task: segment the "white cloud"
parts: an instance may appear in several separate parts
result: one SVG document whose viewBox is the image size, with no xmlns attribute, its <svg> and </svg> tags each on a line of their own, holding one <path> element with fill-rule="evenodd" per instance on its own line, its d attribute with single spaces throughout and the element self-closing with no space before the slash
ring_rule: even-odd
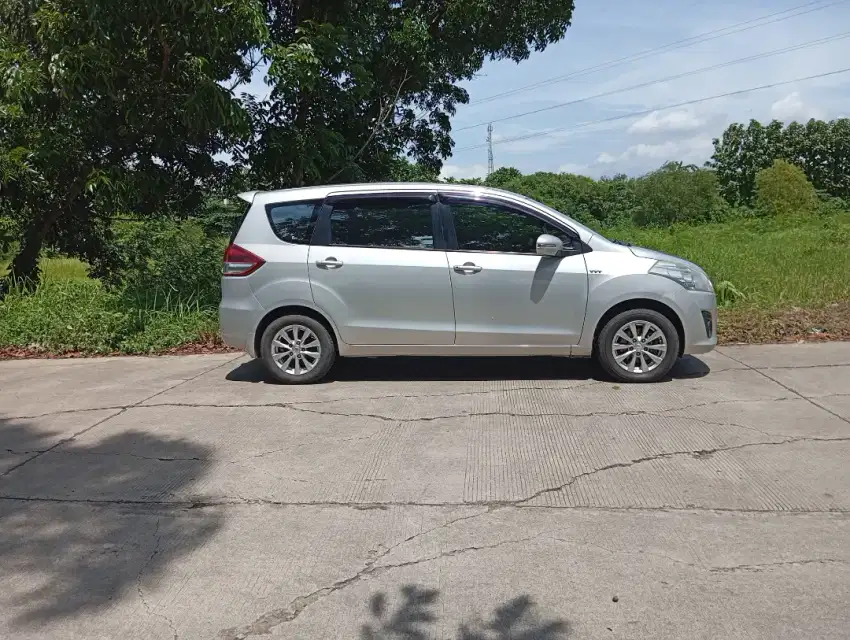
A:
<svg viewBox="0 0 850 640">
<path fill-rule="evenodd" d="M 819 110 L 805 103 L 802 98 L 799 92 L 794 91 L 771 105 L 771 114 L 773 118 L 788 122 L 795 119 L 802 120 L 807 120 L 810 118 L 819 118 L 820 114 Z"/>
<path fill-rule="evenodd" d="M 673 131 L 692 131 L 700 128 L 704 125 L 704 121 L 696 116 L 691 110 L 676 110 L 668 112 L 655 111 L 636 121 L 628 128 L 628 132 L 632 134 L 661 133 Z"/>
<path fill-rule="evenodd" d="M 566 173 L 580 175 L 589 175 L 589 169 L 588 165 L 576 163 L 566 163 L 559 166 L 557 170 L 558 173 Z"/>
<path fill-rule="evenodd" d="M 508 61 L 486 63 L 481 73 L 469 84 L 473 105 L 458 107 L 458 124 L 495 121 L 496 161 L 527 173 L 568 163 L 584 164 L 592 175 L 622 171 L 634 176 L 656 168 L 667 159 L 700 164 L 712 155 L 711 137 L 718 137 L 731 122 L 747 123 L 751 118 L 767 123 L 773 118 L 803 121 L 813 116 L 824 120 L 848 115 L 850 101 L 850 73 L 803 81 L 808 75 L 836 70 L 850 54 L 850 39 L 825 39 L 839 24 L 850 23 L 850 3 L 841 3 L 779 21 L 772 21 L 691 46 L 679 47 L 606 68 L 605 63 L 672 42 L 763 16 L 771 10 L 749 3 L 730 3 L 719 13 L 707 3 L 689 0 L 673 12 L 669 3 L 638 3 L 616 0 L 612 3 L 585 3 L 566 39 L 518 65 Z M 457 133 L 458 152 L 451 161 L 461 166 L 487 162 L 483 127 Z M 542 83 L 501 100 L 474 104 L 477 98 Z M 597 63 L 603 67 L 562 82 L 545 83 L 550 77 L 570 75 Z M 510 143 L 504 140 L 536 131 L 540 136 Z M 535 112 L 510 120 L 499 119 L 526 112 Z M 558 104 L 565 106 L 540 111 Z"/>
<path fill-rule="evenodd" d="M 451 176 L 456 179 L 485 178 L 487 175 L 487 167 L 483 164 L 462 165 L 448 164 L 444 164 L 440 175 L 443 180 Z"/>
<path fill-rule="evenodd" d="M 618 154 L 603 152 L 596 158 L 596 164 L 634 164 L 638 161 L 645 160 L 652 160 L 654 164 L 660 164 L 664 162 L 676 160 L 688 163 L 702 164 L 711 154 L 713 147 L 711 139 L 703 136 L 696 136 L 681 140 L 672 140 L 657 144 L 650 144 L 642 143 L 630 146 L 624 151 Z"/>
</svg>

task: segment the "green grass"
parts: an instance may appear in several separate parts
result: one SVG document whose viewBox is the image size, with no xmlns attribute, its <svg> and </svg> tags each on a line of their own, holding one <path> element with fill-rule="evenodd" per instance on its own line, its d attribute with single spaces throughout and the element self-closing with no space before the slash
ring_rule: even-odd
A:
<svg viewBox="0 0 850 640">
<path fill-rule="evenodd" d="M 768 310 L 792 307 L 816 307 L 850 298 L 850 213 L 845 212 L 827 217 L 816 217 L 803 220 L 749 219 L 725 223 L 663 229 L 624 228 L 604 231 L 605 235 L 683 257 L 704 267 L 717 287 L 726 282 L 745 295 L 738 305 Z"/>
<path fill-rule="evenodd" d="M 15 347 L 55 353 L 79 352 L 96 353 L 154 353 L 187 344 L 207 341 L 209 336 L 217 332 L 217 311 L 213 308 L 205 308 L 196 303 L 159 299 L 155 304 L 126 297 L 120 292 L 107 289 L 100 282 L 85 278 L 63 278 L 45 273 L 44 281 L 32 290 L 12 290 L 0 303 L 0 347 Z"/>
<path fill-rule="evenodd" d="M 43 277 L 46 280 L 84 280 L 88 278 L 88 268 L 85 263 L 75 258 L 58 257 L 54 258 L 43 258 L 40 263 Z M 0 277 L 4 276 L 7 272 L 9 261 L 0 259 Z"/>
</svg>

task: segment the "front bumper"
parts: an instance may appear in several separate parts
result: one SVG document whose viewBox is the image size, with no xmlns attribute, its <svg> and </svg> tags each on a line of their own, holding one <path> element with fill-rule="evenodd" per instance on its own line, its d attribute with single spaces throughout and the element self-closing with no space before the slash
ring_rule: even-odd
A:
<svg viewBox="0 0 850 640">
<path fill-rule="evenodd" d="M 710 352 L 717 346 L 717 312 L 716 297 L 713 292 L 696 292 L 688 291 L 678 295 L 685 338 L 685 342 L 683 346 L 683 354 L 690 354 L 695 355 Z"/>
</svg>

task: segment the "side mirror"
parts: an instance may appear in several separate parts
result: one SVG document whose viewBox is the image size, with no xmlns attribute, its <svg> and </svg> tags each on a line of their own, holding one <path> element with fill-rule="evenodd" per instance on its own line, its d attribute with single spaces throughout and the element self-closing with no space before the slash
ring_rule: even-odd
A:
<svg viewBox="0 0 850 640">
<path fill-rule="evenodd" d="M 562 240 L 555 236 L 548 234 L 541 234 L 536 241 L 536 253 L 541 256 L 558 257 L 562 255 L 563 251 L 563 244 Z"/>
</svg>

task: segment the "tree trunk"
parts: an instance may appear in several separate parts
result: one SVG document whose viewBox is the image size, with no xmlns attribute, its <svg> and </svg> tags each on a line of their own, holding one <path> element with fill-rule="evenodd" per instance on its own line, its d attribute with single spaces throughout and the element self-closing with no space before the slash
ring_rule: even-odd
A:
<svg viewBox="0 0 850 640">
<path fill-rule="evenodd" d="M 21 282 L 36 284 L 40 278 L 39 258 L 46 236 L 59 216 L 61 210 L 57 208 L 44 214 L 40 219 L 34 220 L 26 230 L 18 252 L 10 265 L 9 276 L 12 282 Z"/>
</svg>

